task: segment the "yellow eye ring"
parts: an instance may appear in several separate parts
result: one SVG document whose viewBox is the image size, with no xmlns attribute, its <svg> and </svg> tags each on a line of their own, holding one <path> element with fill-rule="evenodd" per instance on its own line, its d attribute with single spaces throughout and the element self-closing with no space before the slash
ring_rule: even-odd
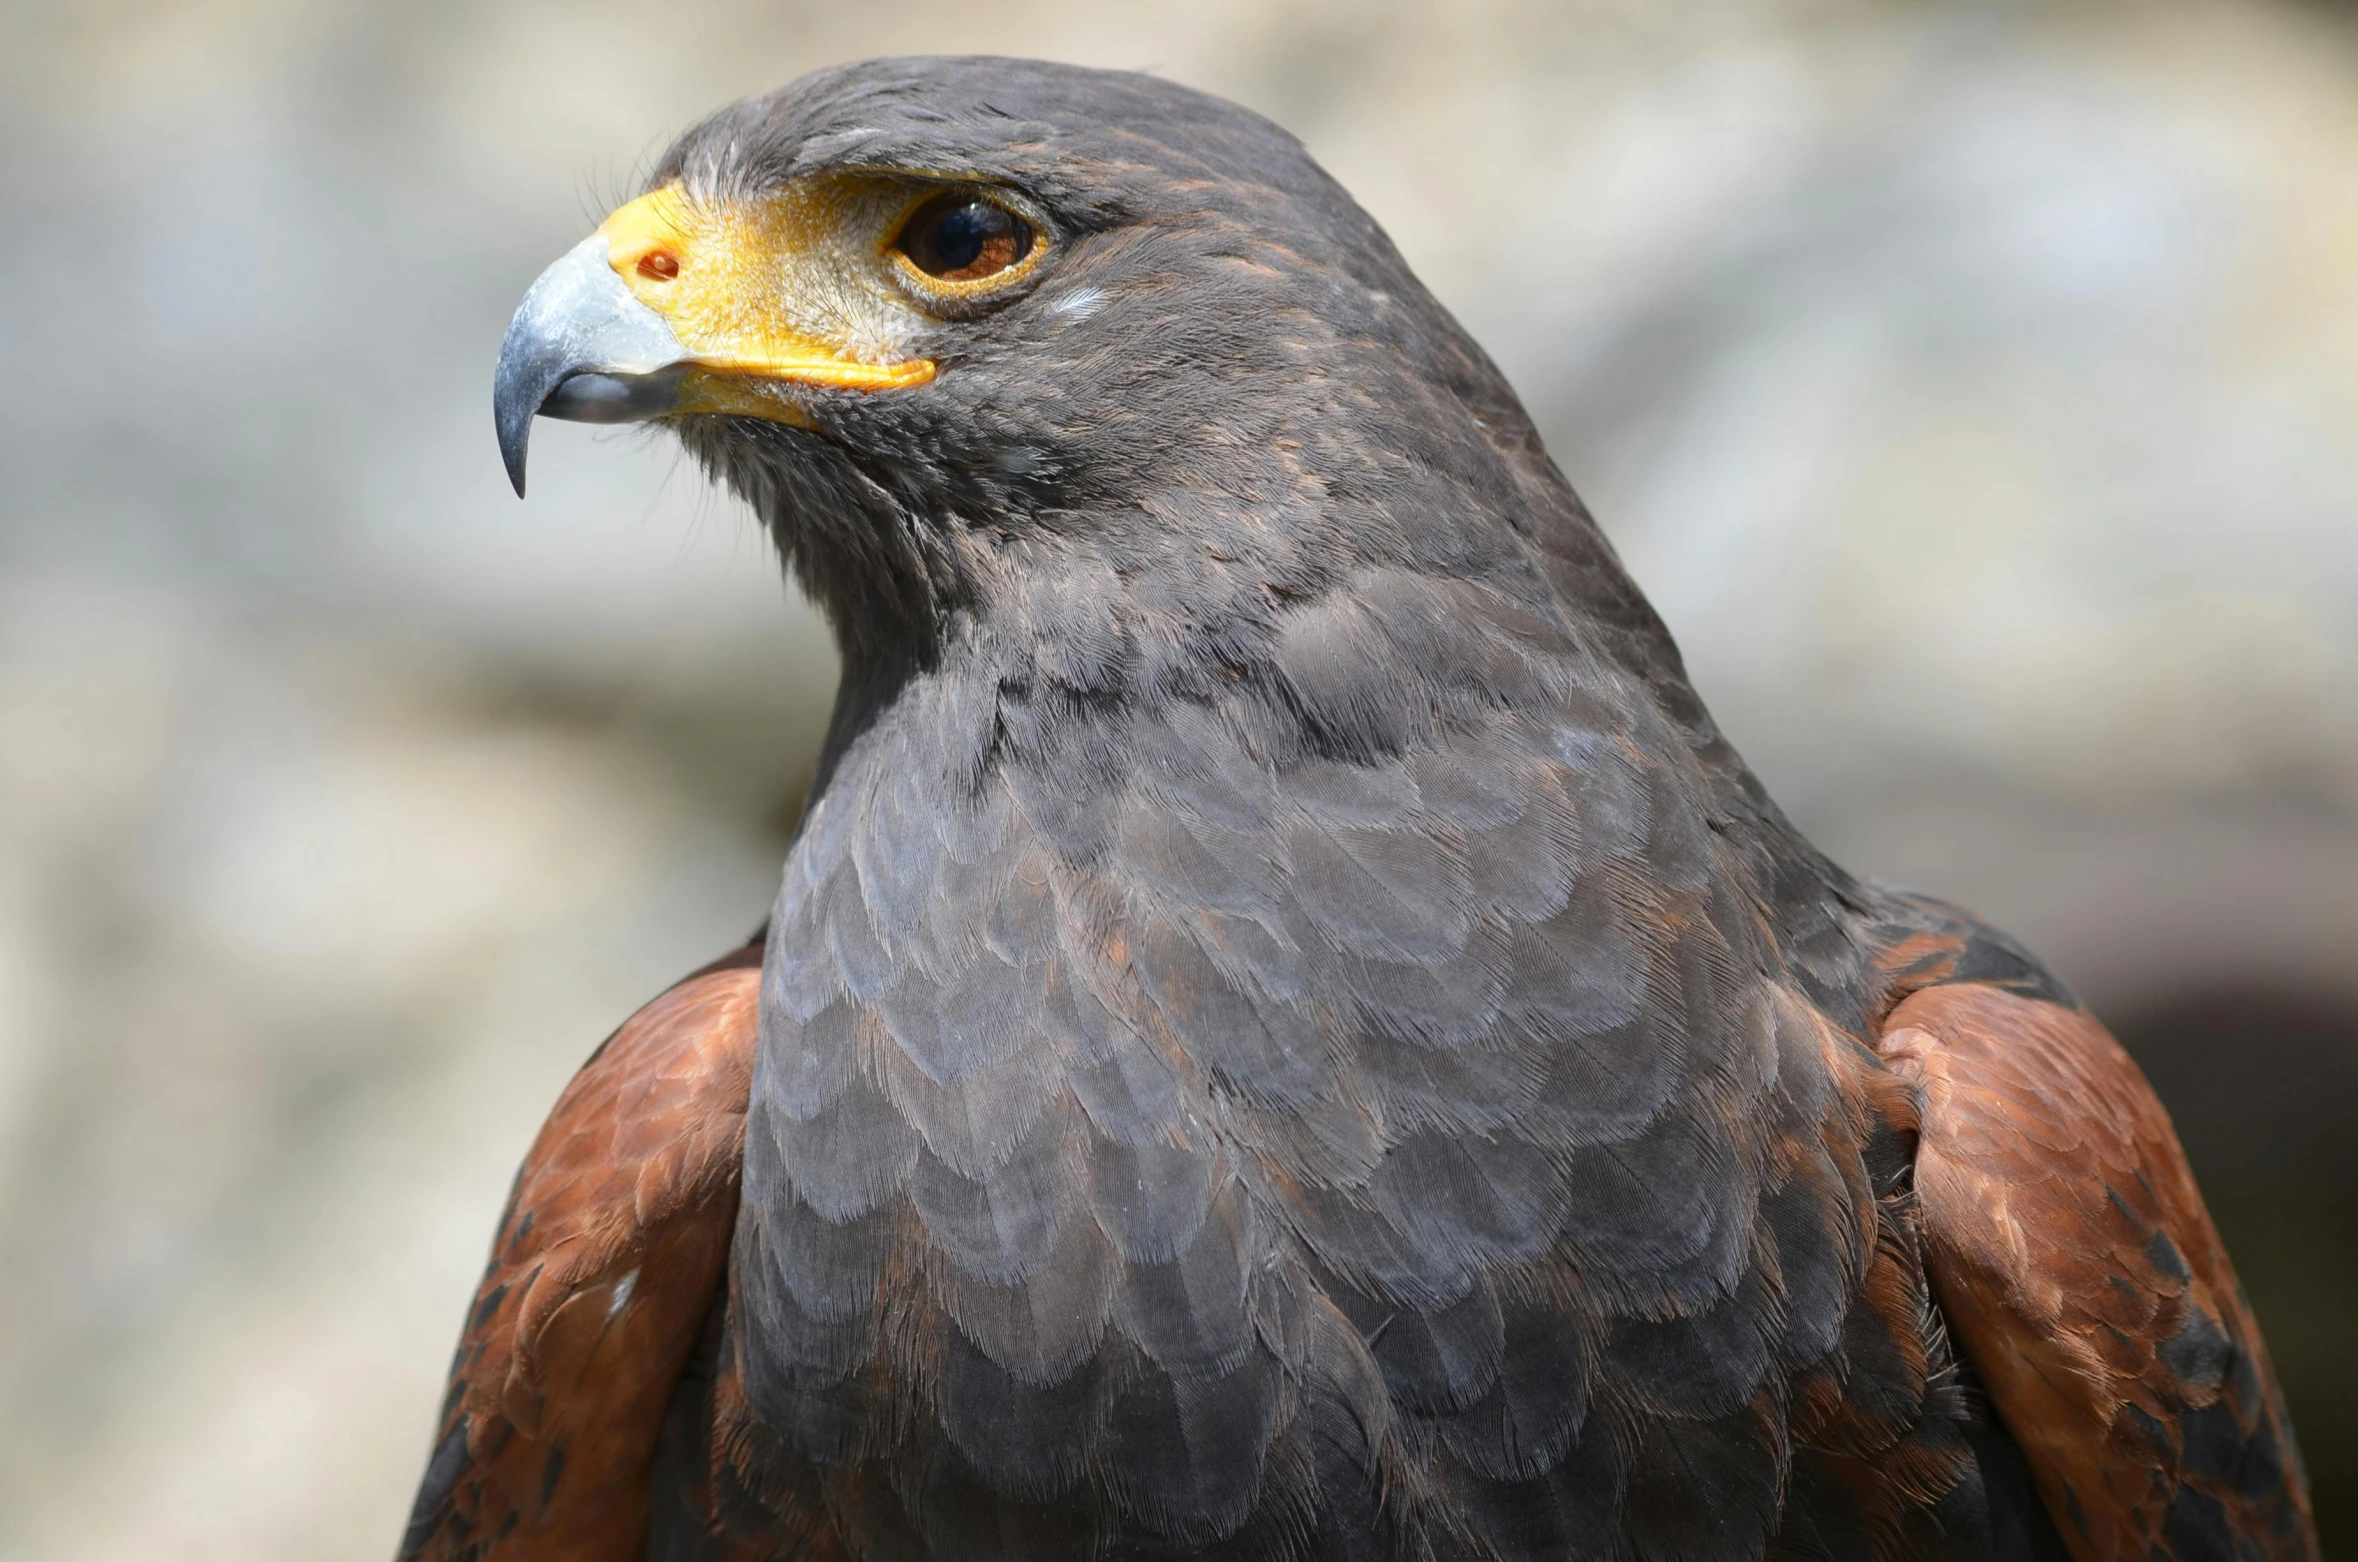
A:
<svg viewBox="0 0 2358 1562">
<path fill-rule="evenodd" d="M 884 247 L 902 281 L 923 300 L 958 303 L 994 295 L 1035 270 L 1049 247 L 1042 225 L 996 194 L 968 186 L 927 193 L 903 216 Z"/>
</svg>

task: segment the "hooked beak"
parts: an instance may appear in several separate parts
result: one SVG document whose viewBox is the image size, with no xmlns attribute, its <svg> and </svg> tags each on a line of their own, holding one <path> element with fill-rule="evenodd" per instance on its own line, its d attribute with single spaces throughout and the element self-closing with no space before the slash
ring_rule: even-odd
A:
<svg viewBox="0 0 2358 1562">
<path fill-rule="evenodd" d="M 537 414 L 579 422 L 624 423 L 656 418 L 676 407 L 689 354 L 665 319 L 631 293 L 609 262 L 609 243 L 602 234 L 592 234 L 540 275 L 507 327 L 495 375 L 494 416 L 503 463 L 519 498 L 525 493 L 527 450 L 532 420 Z"/>
<path fill-rule="evenodd" d="M 494 417 L 503 463 L 519 497 L 524 493 L 529 432 L 535 415 L 585 422 L 626 423 L 694 413 L 727 413 L 810 427 L 809 392 L 893 390 L 927 383 L 936 371 L 930 359 L 875 362 L 823 324 L 843 311 L 824 307 L 832 272 L 822 254 L 829 207 L 815 200 L 762 207 L 695 204 L 673 184 L 628 203 L 541 275 L 529 290 L 506 331 L 495 376 Z"/>
</svg>

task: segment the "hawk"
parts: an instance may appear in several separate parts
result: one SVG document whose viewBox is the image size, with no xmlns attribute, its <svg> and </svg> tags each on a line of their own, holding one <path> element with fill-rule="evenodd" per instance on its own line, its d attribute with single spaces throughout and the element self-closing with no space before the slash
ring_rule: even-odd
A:
<svg viewBox="0 0 2358 1562">
<path fill-rule="evenodd" d="M 612 1036 L 565 1091 L 522 1168 L 464 1330 L 404 1558 L 1242 1559 L 2307 1558 L 2318 1554 L 2294 1440 L 2260 1334 L 2161 1106 L 2116 1042 L 2031 954 L 1963 911 L 1853 879 L 1793 829 L 1710 720 L 1668 635 L 1562 477 L 1507 383 L 1351 198 L 1281 129 L 1230 104 L 1148 77 L 999 59 L 938 57 L 837 67 L 726 109 L 684 135 L 637 197 L 540 277 L 510 325 L 496 376 L 497 433 L 519 493 L 532 418 L 659 422 L 757 514 L 842 647 L 842 688 L 766 933 L 660 996 Z"/>
</svg>

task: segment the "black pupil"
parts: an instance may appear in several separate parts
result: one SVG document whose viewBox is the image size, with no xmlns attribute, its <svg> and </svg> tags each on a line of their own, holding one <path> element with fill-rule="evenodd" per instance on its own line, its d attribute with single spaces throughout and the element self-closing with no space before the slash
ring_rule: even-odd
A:
<svg viewBox="0 0 2358 1562">
<path fill-rule="evenodd" d="M 973 266 L 982 256 L 991 239 L 1009 234 L 1013 225 L 1009 215 L 999 208 L 983 202 L 973 202 L 944 214 L 937 225 L 934 248 L 939 261 L 946 270 L 961 271 Z"/>
<path fill-rule="evenodd" d="M 972 280 L 991 275 L 1015 265 L 1030 251 L 1032 234 L 1029 227 L 1006 209 L 987 200 L 944 196 L 929 204 L 913 221 L 902 243 L 909 258 L 928 274 L 950 280 Z"/>
</svg>

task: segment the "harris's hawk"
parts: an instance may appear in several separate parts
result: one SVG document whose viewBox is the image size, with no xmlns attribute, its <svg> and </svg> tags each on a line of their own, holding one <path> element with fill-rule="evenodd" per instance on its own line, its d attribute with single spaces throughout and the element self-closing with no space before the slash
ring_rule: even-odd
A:
<svg viewBox="0 0 2358 1562">
<path fill-rule="evenodd" d="M 1509 387 L 1360 209 L 1282 130 L 1229 104 L 1146 77 L 993 59 L 917 59 L 834 68 L 723 111 L 682 138 L 635 199 L 533 286 L 501 350 L 496 418 L 517 487 L 532 417 L 660 421 L 755 510 L 841 642 L 843 685 L 767 937 L 670 990 L 615 1033 L 568 1088 L 524 1166 L 469 1314 L 405 1558 L 1242 1559 L 2313 1558 L 2301 1467 L 2263 1342 L 2160 1105 L 2112 1038 L 2029 953 L 1959 910 L 1852 879 L 1793 830 L 1709 720 L 1666 633 L 1554 466 Z"/>
</svg>

